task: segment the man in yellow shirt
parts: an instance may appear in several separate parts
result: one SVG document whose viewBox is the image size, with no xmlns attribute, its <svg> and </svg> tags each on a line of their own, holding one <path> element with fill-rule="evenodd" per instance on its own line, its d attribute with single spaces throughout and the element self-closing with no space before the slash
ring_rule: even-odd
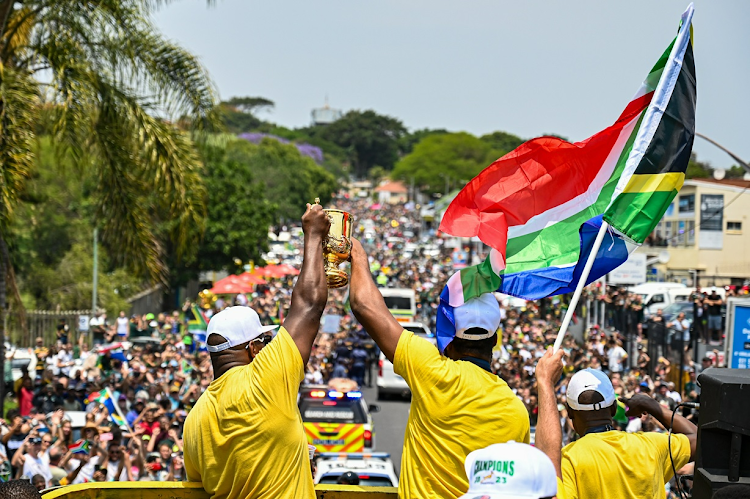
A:
<svg viewBox="0 0 750 499">
<path fill-rule="evenodd" d="M 404 441 L 399 488 L 399 496 L 403 498 L 455 498 L 467 492 L 469 484 L 463 464 L 470 451 L 511 440 L 528 443 L 530 435 L 528 411 L 504 381 L 490 371 L 490 362 L 500 320 L 500 309 L 497 301 L 491 293 L 475 299 L 455 309 L 456 337 L 445 347 L 445 357 L 429 342 L 405 330 L 389 312 L 373 281 L 366 255 L 360 243 L 354 239 L 351 257 L 350 302 L 354 314 L 388 359 L 394 363 L 394 371 L 405 379 L 412 392 L 411 406 Z"/>
<path fill-rule="evenodd" d="M 214 371 L 214 379 L 189 413 L 184 425 L 184 462 L 188 480 L 200 482 L 212 498 L 265 498 L 314 499 L 315 495 L 305 434 L 296 401 L 298 390 L 327 299 L 327 289 L 323 265 L 322 244 L 330 223 L 321 206 L 309 206 L 302 219 L 305 238 L 304 262 L 292 296 L 291 308 L 283 326 L 272 341 L 268 333 L 275 326 L 261 326 L 257 313 L 248 307 L 231 307 L 215 315 L 208 324 L 207 343 Z"/>
<path fill-rule="evenodd" d="M 561 432 L 556 405 L 554 401 L 553 375 L 548 374 L 555 371 L 558 380 L 562 367 L 553 367 L 553 362 L 560 363 L 560 356 L 553 359 L 550 352 L 541 359 L 537 367 L 537 380 L 540 385 L 539 412 L 540 412 L 536 443 L 554 462 L 563 483 L 558 487 L 558 498 L 571 499 L 599 499 L 646 498 L 663 499 L 665 494 L 664 484 L 673 477 L 670 447 L 675 469 L 679 469 L 693 459 L 696 447 L 697 427 L 679 415 L 675 416 L 672 436 L 662 433 L 627 433 L 612 429 L 612 419 L 617 409 L 615 393 L 609 378 L 600 371 L 587 369 L 578 372 L 572 377 L 566 393 L 569 416 L 580 439 L 564 447 L 560 453 Z M 647 413 L 669 428 L 672 413 L 650 397 L 639 394 L 630 399 L 622 399 L 628 406 L 627 416 L 634 417 Z"/>
</svg>

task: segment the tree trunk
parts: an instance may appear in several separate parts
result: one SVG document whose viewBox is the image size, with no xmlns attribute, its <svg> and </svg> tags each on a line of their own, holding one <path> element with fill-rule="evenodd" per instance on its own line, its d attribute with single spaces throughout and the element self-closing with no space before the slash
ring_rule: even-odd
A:
<svg viewBox="0 0 750 499">
<path fill-rule="evenodd" d="M 5 384 L 5 330 L 6 308 L 6 291 L 7 287 L 6 278 L 6 244 L 2 233 L 0 230 L 0 412 L 4 418 Z"/>
<path fill-rule="evenodd" d="M 0 40 L 5 33 L 5 29 L 7 25 L 7 21 L 12 11 L 15 0 L 0 0 Z"/>
</svg>

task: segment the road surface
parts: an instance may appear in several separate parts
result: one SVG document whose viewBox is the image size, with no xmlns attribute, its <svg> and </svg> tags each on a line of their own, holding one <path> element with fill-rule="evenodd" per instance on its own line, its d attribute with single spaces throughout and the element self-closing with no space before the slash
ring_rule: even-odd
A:
<svg viewBox="0 0 750 499">
<path fill-rule="evenodd" d="M 373 415 L 375 434 L 375 451 L 390 453 L 397 474 L 400 475 L 400 466 L 404 435 L 409 411 L 409 401 L 395 398 L 387 400 L 377 401 L 377 387 L 370 388 L 363 387 L 362 391 L 367 404 L 378 404 L 381 410 Z"/>
</svg>

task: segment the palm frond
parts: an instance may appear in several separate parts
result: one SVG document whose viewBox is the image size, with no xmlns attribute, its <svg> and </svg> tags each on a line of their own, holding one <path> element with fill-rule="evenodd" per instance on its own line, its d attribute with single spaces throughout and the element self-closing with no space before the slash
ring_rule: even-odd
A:
<svg viewBox="0 0 750 499">
<path fill-rule="evenodd" d="M 33 144 L 36 119 L 36 107 L 39 102 L 37 84 L 27 71 L 13 69 L 0 65 L 0 204 L 0 231 L 6 227 L 18 199 L 24 188 L 24 184 L 31 174 L 34 162 Z"/>
</svg>

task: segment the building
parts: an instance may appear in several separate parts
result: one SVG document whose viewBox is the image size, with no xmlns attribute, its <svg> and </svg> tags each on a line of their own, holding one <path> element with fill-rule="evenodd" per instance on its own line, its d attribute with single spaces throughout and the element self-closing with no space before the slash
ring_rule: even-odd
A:
<svg viewBox="0 0 750 499">
<path fill-rule="evenodd" d="M 750 283 L 750 181 L 737 179 L 688 179 L 642 249 L 651 257 L 660 257 L 665 263 L 657 263 L 653 265 L 666 280 L 682 281 L 692 285 L 694 272 L 698 272 L 701 286 L 720 285 L 741 285 Z"/>
<path fill-rule="evenodd" d="M 389 203 L 391 204 L 404 203 L 408 200 L 408 189 L 401 181 L 386 181 L 374 189 L 378 196 L 378 202 L 382 204 Z"/>
<path fill-rule="evenodd" d="M 336 121 L 341 118 L 343 114 L 341 110 L 330 108 L 327 99 L 327 97 L 324 106 L 320 108 L 313 109 L 311 113 L 312 123 L 314 126 L 319 125 L 328 125 Z"/>
</svg>

